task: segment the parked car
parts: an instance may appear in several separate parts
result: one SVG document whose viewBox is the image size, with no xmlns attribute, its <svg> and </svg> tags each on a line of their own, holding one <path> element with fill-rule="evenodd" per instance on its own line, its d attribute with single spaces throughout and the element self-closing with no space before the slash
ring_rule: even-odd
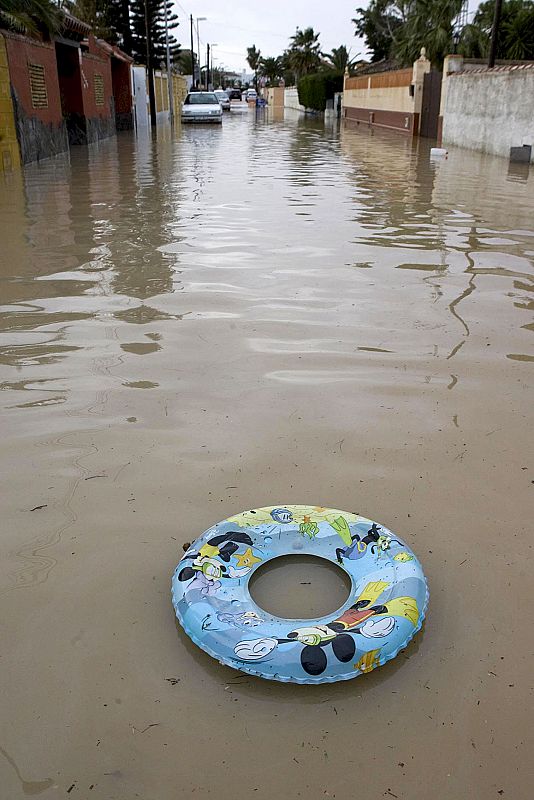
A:
<svg viewBox="0 0 534 800">
<path fill-rule="evenodd" d="M 190 92 L 185 98 L 181 114 L 181 119 L 183 123 L 188 123 L 203 122 L 221 124 L 223 113 L 221 105 L 215 93 L 213 92 Z"/>
<path fill-rule="evenodd" d="M 233 88 L 226 91 L 228 95 L 230 100 L 237 100 L 241 101 L 242 97 L 241 90 L 237 88 Z"/>
<path fill-rule="evenodd" d="M 230 100 L 226 91 L 222 90 L 216 90 L 214 93 L 222 106 L 223 110 L 230 110 L 231 105 Z"/>
<path fill-rule="evenodd" d="M 258 96 L 256 90 L 252 89 L 248 89 L 246 93 L 246 97 L 245 98 L 247 102 L 256 101 Z"/>
</svg>

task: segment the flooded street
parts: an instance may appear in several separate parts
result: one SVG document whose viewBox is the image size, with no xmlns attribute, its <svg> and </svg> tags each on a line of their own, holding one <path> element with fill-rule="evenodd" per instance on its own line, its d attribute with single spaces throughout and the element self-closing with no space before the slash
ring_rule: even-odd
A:
<svg viewBox="0 0 534 800">
<path fill-rule="evenodd" d="M 0 592 L 2 604 L 0 783 L 5 800 L 28 797 L 116 800 L 216 797 L 226 800 L 304 798 L 529 800 L 532 796 L 533 614 L 532 590 L 534 303 L 534 174 L 510 173 L 507 160 L 456 149 L 442 162 L 429 161 L 430 142 L 298 118 L 274 120 L 266 113 L 231 111 L 220 130 L 201 127 L 158 131 L 157 142 L 127 134 L 0 178 L 2 513 Z M 430 583 L 430 607 L 424 628 L 401 656 L 369 675 L 333 685 L 297 686 L 263 681 L 221 666 L 198 648 L 176 627 L 169 582 L 185 543 L 227 515 L 275 503 L 317 504 L 360 512 L 396 531 L 418 553 Z M 288 589 L 274 577 L 273 593 Z"/>
</svg>

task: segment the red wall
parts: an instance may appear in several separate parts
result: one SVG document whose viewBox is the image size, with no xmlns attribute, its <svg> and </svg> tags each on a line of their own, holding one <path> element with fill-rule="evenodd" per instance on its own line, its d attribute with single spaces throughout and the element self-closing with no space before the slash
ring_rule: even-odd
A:
<svg viewBox="0 0 534 800">
<path fill-rule="evenodd" d="M 110 118 L 112 114 L 112 99 L 113 93 L 112 86 L 111 65 L 109 56 L 100 54 L 101 52 L 94 41 L 94 37 L 89 36 L 89 51 L 82 54 L 82 86 L 84 113 L 87 118 Z M 95 102 L 94 76 L 97 72 L 103 76 L 104 88 L 104 106 L 97 106 Z"/>
<path fill-rule="evenodd" d="M 30 41 L 20 36 L 4 33 L 6 44 L 9 67 L 10 80 L 19 102 L 28 117 L 36 118 L 44 123 L 57 125 L 62 123 L 62 114 L 54 44 L 53 45 Z M 31 96 L 28 63 L 41 64 L 45 69 L 45 76 L 48 98 L 48 108 L 33 108 Z"/>
<path fill-rule="evenodd" d="M 113 92 L 115 100 L 115 109 L 117 113 L 128 113 L 132 111 L 131 77 L 130 74 L 130 64 L 115 58 L 112 61 L 112 74 Z"/>
</svg>

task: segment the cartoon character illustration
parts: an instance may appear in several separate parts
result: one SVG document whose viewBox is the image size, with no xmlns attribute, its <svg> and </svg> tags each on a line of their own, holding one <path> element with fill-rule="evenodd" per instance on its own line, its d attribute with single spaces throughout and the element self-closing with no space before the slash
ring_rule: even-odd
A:
<svg viewBox="0 0 534 800">
<path fill-rule="evenodd" d="M 327 666 L 327 655 L 324 649 L 330 644 L 334 655 L 342 664 L 351 661 L 356 651 L 356 642 L 351 634 L 360 634 L 367 638 L 384 638 L 395 628 L 395 616 L 403 616 L 416 625 L 418 617 L 418 608 L 414 598 L 405 597 L 388 600 L 386 604 L 373 604 L 390 584 L 383 581 L 375 581 L 367 584 L 353 606 L 336 619 L 326 624 L 321 624 L 298 628 L 289 632 L 284 638 L 265 638 L 256 640 L 239 642 L 234 649 L 236 656 L 242 660 L 248 661 L 259 660 L 266 657 L 280 644 L 298 642 L 304 646 L 300 654 L 301 667 L 307 674 L 315 676 L 322 674 Z"/>
<path fill-rule="evenodd" d="M 251 537 L 246 532 L 229 532 L 214 537 L 201 547 L 198 553 L 186 553 L 183 559 L 192 559 L 192 564 L 182 568 L 178 576 L 178 581 L 186 581 L 193 579 L 189 585 L 187 590 L 199 589 L 203 595 L 208 596 L 215 593 L 221 585 L 220 579 L 240 577 L 244 572 L 236 572 L 232 567 L 228 568 L 217 560 L 217 557 L 228 564 L 231 557 L 238 549 L 240 544 L 253 545 Z"/>
<path fill-rule="evenodd" d="M 344 558 L 351 560 L 356 560 L 362 558 L 365 554 L 369 545 L 373 555 L 378 548 L 379 553 L 384 552 L 389 549 L 393 540 L 391 536 L 381 533 L 382 528 L 375 523 L 372 523 L 371 527 L 362 539 L 359 534 L 351 535 L 351 544 L 344 548 L 336 548 L 336 555 L 338 563 L 342 563 Z"/>
<path fill-rule="evenodd" d="M 406 552 L 400 552 L 393 557 L 393 560 L 403 563 L 409 562 L 414 560 L 414 556 Z"/>
<path fill-rule="evenodd" d="M 317 522 L 311 520 L 309 515 L 304 515 L 303 521 L 299 526 L 299 531 L 302 535 L 306 535 L 311 539 L 315 537 L 319 531 L 319 527 Z"/>
<path fill-rule="evenodd" d="M 372 671 L 380 665 L 380 659 L 379 657 L 380 649 L 376 649 L 369 651 L 360 658 L 359 661 L 354 664 L 354 669 L 361 671 L 363 673 L 368 673 Z"/>
<path fill-rule="evenodd" d="M 352 512 L 345 512 L 320 506 L 302 505 L 290 505 L 281 507 L 268 507 L 248 510 L 229 518 L 228 522 L 240 527 L 255 526 L 253 527 L 293 524 L 299 526 L 306 523 L 305 517 L 309 517 L 308 522 L 320 524 L 329 523 L 335 529 L 335 520 L 342 519 L 342 524 L 361 522 L 372 522 Z M 349 546 L 351 542 L 350 532 L 338 532 L 345 544 Z"/>
<path fill-rule="evenodd" d="M 250 610 L 238 614 L 234 614 L 222 612 L 217 613 L 217 619 L 221 622 L 225 623 L 239 629 L 245 629 L 251 627 L 256 627 L 264 621 L 262 617 L 254 611 Z"/>
<path fill-rule="evenodd" d="M 275 522 L 286 524 L 293 522 L 293 516 L 290 510 L 286 508 L 274 508 L 270 513 L 270 515 Z"/>
<path fill-rule="evenodd" d="M 329 522 L 331 526 L 336 532 L 340 537 L 347 547 L 350 547 L 352 540 L 352 536 L 350 530 L 349 525 L 347 521 L 344 517 L 340 516 L 335 519 Z"/>
<path fill-rule="evenodd" d="M 260 558 L 255 556 L 250 546 L 243 554 L 238 554 L 240 553 L 233 554 L 233 558 L 236 558 L 237 566 L 240 568 L 244 567 L 251 568 L 257 563 L 259 563 L 263 560 Z"/>
</svg>

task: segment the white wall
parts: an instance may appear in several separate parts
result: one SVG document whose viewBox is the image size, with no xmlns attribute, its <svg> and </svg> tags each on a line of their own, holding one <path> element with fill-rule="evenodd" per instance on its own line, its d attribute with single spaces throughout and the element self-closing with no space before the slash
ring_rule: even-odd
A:
<svg viewBox="0 0 534 800">
<path fill-rule="evenodd" d="M 300 105 L 298 97 L 298 89 L 295 87 L 290 87 L 284 89 L 284 107 L 304 112 L 306 107 Z"/>
<path fill-rule="evenodd" d="M 447 76 L 447 91 L 444 100 L 442 141 L 444 145 L 454 145 L 502 156 L 509 157 L 511 147 L 528 144 L 533 146 L 532 159 L 534 163 L 534 64 L 526 67 L 506 67 L 480 71 L 461 72 Z"/>
<path fill-rule="evenodd" d="M 146 73 L 145 66 L 132 66 L 131 72 L 132 78 L 132 93 L 133 97 L 135 121 L 136 127 L 149 127 L 148 97 L 146 83 Z"/>
</svg>

